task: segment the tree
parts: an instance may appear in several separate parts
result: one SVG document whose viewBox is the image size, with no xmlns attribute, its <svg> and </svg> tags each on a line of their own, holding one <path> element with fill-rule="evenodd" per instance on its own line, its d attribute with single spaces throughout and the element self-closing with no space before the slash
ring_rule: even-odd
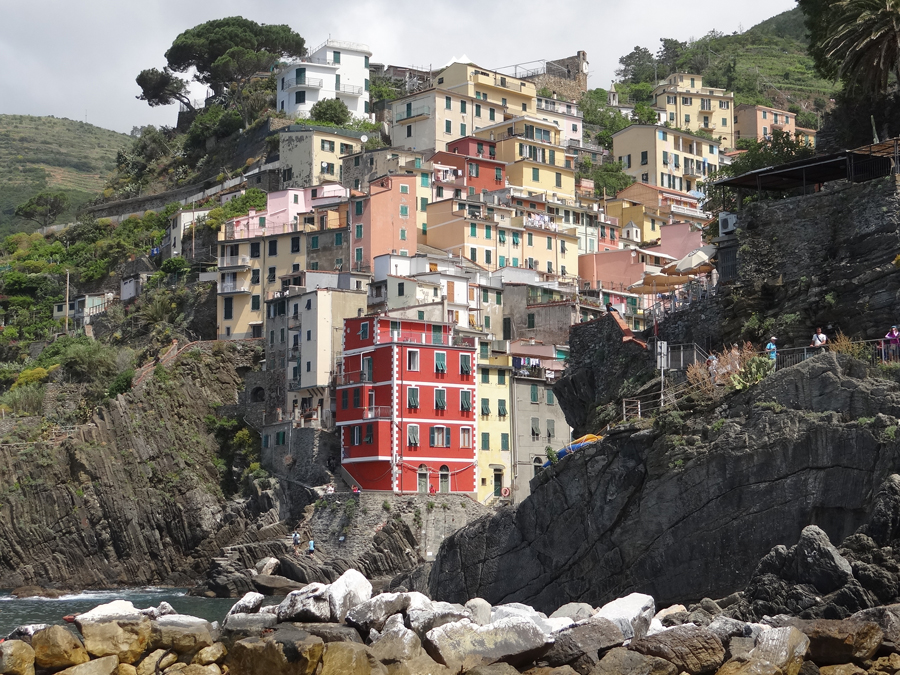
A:
<svg viewBox="0 0 900 675">
<path fill-rule="evenodd" d="M 885 93 L 892 75 L 900 81 L 900 0 L 799 0 L 799 5 L 806 17 L 806 25 L 810 35 L 809 50 L 822 76 L 842 79 L 848 88 L 874 93 Z"/>
<path fill-rule="evenodd" d="M 670 75 L 678 70 L 678 61 L 684 53 L 686 48 L 686 44 L 675 39 L 669 38 L 660 38 L 661 46 L 656 55 L 656 61 L 659 67 L 657 75 L 661 79 Z"/>
<path fill-rule="evenodd" d="M 633 51 L 619 59 L 621 67 L 615 71 L 616 76 L 621 80 L 636 84 L 644 82 L 656 82 L 656 61 L 652 53 L 644 47 L 636 46 Z"/>
<path fill-rule="evenodd" d="M 258 53 L 266 52 L 278 58 L 297 58 L 305 55 L 305 40 L 287 25 L 262 25 L 242 17 L 228 17 L 203 23 L 181 33 L 165 53 L 168 66 L 172 71 L 184 73 L 193 67 L 196 71 L 194 80 L 209 85 L 217 95 L 222 92 L 227 84 L 228 70 L 225 66 L 229 60 L 235 61 L 235 52 L 224 61 L 218 61 L 236 47 Z"/>
<path fill-rule="evenodd" d="M 146 101 L 152 107 L 167 105 L 177 101 L 183 104 L 191 111 L 195 110 L 188 96 L 188 85 L 185 80 L 176 76 L 166 67 L 161 71 L 155 68 L 143 70 L 136 78 L 136 82 L 143 92 L 135 98 Z"/>
<path fill-rule="evenodd" d="M 310 118 L 314 121 L 330 123 L 339 126 L 347 124 L 350 120 L 350 111 L 344 102 L 338 99 L 323 99 L 316 102 L 310 109 Z"/>
<path fill-rule="evenodd" d="M 617 162 L 613 162 L 592 167 L 589 176 L 594 182 L 595 194 L 611 196 L 624 189 L 633 183 L 635 179 L 631 176 L 625 173 L 621 164 Z"/>
<path fill-rule="evenodd" d="M 41 227 L 48 227 L 66 210 L 69 204 L 68 195 L 63 192 L 42 192 L 15 208 L 15 216 L 35 222 Z"/>
<path fill-rule="evenodd" d="M 644 103 L 636 103 L 631 117 L 631 121 L 636 124 L 656 124 L 658 121 L 658 116 L 656 111 L 648 105 Z"/>
</svg>

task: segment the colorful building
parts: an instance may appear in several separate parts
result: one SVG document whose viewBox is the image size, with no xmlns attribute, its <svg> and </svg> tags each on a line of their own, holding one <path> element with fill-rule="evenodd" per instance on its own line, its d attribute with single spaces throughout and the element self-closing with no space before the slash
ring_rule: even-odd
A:
<svg viewBox="0 0 900 675">
<path fill-rule="evenodd" d="M 536 113 L 536 88 L 534 82 L 483 69 L 474 64 L 457 62 L 449 65 L 437 74 L 436 86 L 454 93 L 467 95 L 476 101 L 484 111 L 497 107 L 501 109 L 496 119 L 502 120 L 504 109 L 511 114 Z M 485 115 L 486 124 L 490 123 L 491 115 Z"/>
<path fill-rule="evenodd" d="M 735 140 L 748 139 L 755 139 L 761 141 L 771 139 L 773 131 L 778 130 L 786 133 L 792 138 L 798 138 L 804 143 L 814 147 L 816 134 L 814 130 L 800 128 L 796 126 L 796 116 L 790 112 L 771 107 L 746 104 L 736 106 L 734 120 Z"/>
<path fill-rule="evenodd" d="M 478 126 L 485 126 L 503 118 L 503 110 L 498 106 L 484 105 L 463 91 L 453 91 L 440 88 L 431 88 L 392 101 L 391 146 L 428 153 L 445 150 L 448 142 L 469 135 Z"/>
<path fill-rule="evenodd" d="M 343 157 L 359 152 L 363 145 L 362 132 L 304 124 L 287 126 L 279 132 L 279 153 L 282 170 L 282 188 L 301 188 L 328 181 L 342 182 Z"/>
<path fill-rule="evenodd" d="M 663 121 L 675 128 L 684 129 L 688 131 L 700 129 L 712 135 L 726 149 L 733 148 L 735 135 L 733 126 L 734 94 L 724 89 L 704 86 L 702 76 L 694 74 L 674 73 L 656 87 L 652 93 L 656 102 L 655 107 L 666 117 Z"/>
<path fill-rule="evenodd" d="M 342 371 L 339 377 L 336 417 L 342 447 L 342 465 L 352 479 L 365 490 L 427 493 L 431 487 L 440 492 L 476 493 L 477 463 L 475 445 L 478 431 L 476 357 L 476 340 L 458 335 L 451 324 L 412 319 L 388 313 L 383 315 L 352 318 L 345 321 L 343 336 Z"/>
<path fill-rule="evenodd" d="M 468 195 L 479 194 L 484 191 L 490 192 L 504 187 L 506 183 L 506 163 L 496 157 L 496 142 L 472 136 L 468 136 L 448 143 L 446 151 L 435 153 L 430 160 L 446 167 L 454 169 L 453 175 L 443 174 L 435 179 L 436 187 L 442 188 L 437 198 L 445 197 L 444 190 L 449 187 L 455 190 L 462 187 Z M 446 197 L 451 197 L 455 194 L 446 194 Z M 463 178 L 460 185 L 459 178 Z"/>
<path fill-rule="evenodd" d="M 512 432 L 512 357 L 505 351 L 492 351 L 490 341 L 481 341 L 478 361 L 478 397 L 477 406 L 479 415 L 478 432 L 478 482 L 476 499 L 484 503 L 494 503 L 509 494 L 504 495 L 504 488 L 512 489 L 511 465 L 512 448 L 515 441 Z"/>
</svg>

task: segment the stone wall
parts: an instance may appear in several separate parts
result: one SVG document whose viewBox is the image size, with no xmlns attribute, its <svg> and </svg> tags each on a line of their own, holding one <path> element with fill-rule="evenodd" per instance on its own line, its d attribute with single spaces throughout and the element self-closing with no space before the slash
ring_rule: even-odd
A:
<svg viewBox="0 0 900 675">
<path fill-rule="evenodd" d="M 583 64 L 587 63 L 586 52 L 580 51 L 575 55 L 557 60 L 547 60 L 546 65 L 546 73 L 527 78 L 534 83 L 537 90 L 544 88 L 548 89 L 561 100 L 576 101 L 580 100 L 582 94 L 587 91 L 588 83 L 588 74 L 583 69 Z"/>
</svg>

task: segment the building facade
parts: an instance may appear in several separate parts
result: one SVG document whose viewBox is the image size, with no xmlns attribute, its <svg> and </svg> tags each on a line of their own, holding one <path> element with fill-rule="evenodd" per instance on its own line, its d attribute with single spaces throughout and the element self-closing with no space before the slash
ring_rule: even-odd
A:
<svg viewBox="0 0 900 675">
<path fill-rule="evenodd" d="M 704 86 L 702 76 L 694 74 L 674 73 L 656 87 L 652 93 L 656 102 L 655 107 L 666 116 L 664 120 L 672 127 L 683 129 L 688 131 L 701 129 L 709 133 L 720 143 L 723 148 L 730 149 L 734 147 L 734 94 L 723 89 Z"/>
<path fill-rule="evenodd" d="M 771 107 L 743 104 L 736 107 L 734 120 L 735 140 L 748 139 L 755 139 L 761 141 L 771 139 L 773 131 L 777 130 L 787 133 L 792 139 L 797 138 L 803 143 L 814 147 L 816 131 L 797 127 L 796 122 L 796 116 L 790 112 Z"/>
</svg>

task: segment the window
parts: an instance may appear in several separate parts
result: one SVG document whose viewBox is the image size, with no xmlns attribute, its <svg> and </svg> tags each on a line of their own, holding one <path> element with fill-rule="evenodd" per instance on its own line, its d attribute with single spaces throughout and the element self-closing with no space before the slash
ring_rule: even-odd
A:
<svg viewBox="0 0 900 675">
<path fill-rule="evenodd" d="M 495 109 L 490 107 L 489 112 L 489 118 L 490 122 L 495 120 Z"/>
<path fill-rule="evenodd" d="M 471 429 L 467 427 L 460 428 L 460 446 L 463 448 L 471 448 Z"/>
<path fill-rule="evenodd" d="M 470 260 L 473 262 L 477 262 L 477 249 L 474 247 L 470 247 Z"/>
<path fill-rule="evenodd" d="M 250 243 L 250 258 L 260 258 L 260 242 Z"/>
<path fill-rule="evenodd" d="M 407 231 L 405 228 L 401 228 L 400 231 L 400 240 L 405 241 L 407 238 Z"/>
<path fill-rule="evenodd" d="M 506 383 L 506 373 L 505 371 L 501 369 L 502 370 L 498 370 L 498 385 L 505 385 Z"/>
<path fill-rule="evenodd" d="M 490 415 L 490 400 L 487 398 L 481 398 L 481 415 L 488 416 Z"/>
<path fill-rule="evenodd" d="M 260 295 L 253 295 L 251 298 L 251 310 L 257 311 L 260 310 Z"/>
<path fill-rule="evenodd" d="M 420 211 L 425 212 L 427 211 L 428 199 L 427 197 L 421 197 L 420 200 Z"/>
<path fill-rule="evenodd" d="M 407 125 L 406 128 L 406 137 L 412 137 L 413 133 L 413 129 L 412 125 Z"/>
<path fill-rule="evenodd" d="M 485 239 L 490 240 L 492 237 L 492 229 L 491 225 L 487 224 L 486 223 L 484 227 Z"/>
<path fill-rule="evenodd" d="M 399 282 L 397 286 L 397 295 L 400 296 L 404 296 L 405 294 L 405 282 Z"/>
<path fill-rule="evenodd" d="M 451 435 L 450 427 L 434 426 L 430 428 L 430 443 L 431 447 L 450 447 Z"/>
<path fill-rule="evenodd" d="M 363 238 L 363 224 L 357 224 L 355 227 L 355 238 L 359 239 Z"/>
<path fill-rule="evenodd" d="M 490 432 L 481 432 L 481 450 L 490 450 Z"/>
<path fill-rule="evenodd" d="M 685 124 L 690 124 L 691 120 L 691 118 L 690 114 L 685 114 L 684 116 L 684 120 Z"/>
<path fill-rule="evenodd" d="M 460 103 L 460 112 L 462 113 L 466 113 L 467 111 L 467 103 L 465 100 L 461 100 Z"/>
<path fill-rule="evenodd" d="M 295 105 L 300 105 L 305 104 L 306 100 L 306 91 L 295 91 Z"/>
<path fill-rule="evenodd" d="M 481 382 L 484 383 L 490 383 L 490 369 L 485 368 L 481 368 Z"/>
<path fill-rule="evenodd" d="M 275 281 L 276 277 L 276 267 L 273 266 L 268 268 L 267 277 L 267 282 L 271 283 Z"/>
<path fill-rule="evenodd" d="M 539 418 L 533 417 L 531 419 L 531 427 L 532 439 L 535 440 L 539 439 L 541 434 L 540 431 L 540 423 Z"/>
<path fill-rule="evenodd" d="M 467 354 L 460 354 L 460 373 L 466 375 L 471 374 L 471 355 Z"/>
<path fill-rule="evenodd" d="M 233 297 L 227 297 L 223 299 L 223 320 L 231 320 L 233 317 Z"/>
<path fill-rule="evenodd" d="M 528 315 L 527 313 L 526 327 L 529 328 L 535 328 L 535 316 L 533 313 L 529 313 Z"/>
<path fill-rule="evenodd" d="M 539 403 L 539 386 L 533 383 L 530 387 L 530 401 L 533 403 Z"/>
<path fill-rule="evenodd" d="M 474 106 L 474 113 L 475 117 L 481 117 L 481 105 L 476 103 Z"/>
<path fill-rule="evenodd" d="M 553 238 L 548 236 L 546 239 L 547 241 L 547 249 L 552 251 L 553 249 Z"/>
<path fill-rule="evenodd" d="M 407 428 L 407 444 L 410 446 L 417 446 L 419 443 L 419 425 L 409 425 Z"/>
<path fill-rule="evenodd" d="M 344 410 L 348 409 L 348 390 L 344 389 L 341 393 L 341 406 Z"/>
<path fill-rule="evenodd" d="M 400 193 L 403 194 L 409 194 L 409 186 L 406 184 L 401 184 L 400 187 Z"/>
<path fill-rule="evenodd" d="M 419 391 L 417 387 L 409 387 L 407 391 L 407 404 L 409 408 L 413 409 L 417 409 L 419 406 Z"/>
<path fill-rule="evenodd" d="M 408 218 L 409 212 L 409 207 L 406 205 L 401 205 L 400 208 L 400 217 L 403 218 Z"/>
<path fill-rule="evenodd" d="M 528 234 L 527 232 L 527 245 L 529 246 L 533 246 L 533 233 L 529 232 Z M 514 244 L 517 243 L 514 240 Z"/>
<path fill-rule="evenodd" d="M 307 341 L 311 341 L 311 330 L 307 330 L 306 333 L 306 339 Z"/>
<path fill-rule="evenodd" d="M 503 417 L 507 417 L 506 399 L 498 399 L 498 416 Z"/>
<path fill-rule="evenodd" d="M 309 243 L 309 249 L 314 250 L 319 249 L 319 239 L 318 235 L 310 236 Z"/>
<path fill-rule="evenodd" d="M 351 445 L 357 445 L 361 444 L 361 426 L 357 425 L 352 427 L 352 438 Z"/>
<path fill-rule="evenodd" d="M 546 422 L 548 440 L 555 437 L 555 420 L 549 419 Z"/>
<path fill-rule="evenodd" d="M 491 323 L 490 318 L 491 317 L 487 316 L 484 319 L 484 325 L 485 329 L 490 329 L 491 327 Z"/>
<path fill-rule="evenodd" d="M 334 245 L 337 246 L 341 246 L 343 243 L 343 232 L 337 232 L 334 236 Z"/>
<path fill-rule="evenodd" d="M 326 140 L 322 139 L 321 142 L 321 150 L 327 152 L 334 152 L 335 145 L 334 141 Z"/>
<path fill-rule="evenodd" d="M 417 319 L 420 320 L 424 320 L 425 316 L 425 312 L 421 310 L 418 310 L 417 313 Z"/>
<path fill-rule="evenodd" d="M 549 405 L 555 405 L 555 398 L 553 392 L 549 388 L 546 392 L 546 404 Z"/>
<path fill-rule="evenodd" d="M 275 331 L 271 329 L 270 333 L 269 340 L 270 345 L 274 345 L 275 341 Z"/>
<path fill-rule="evenodd" d="M 255 268 L 251 270 L 251 284 L 260 284 L 260 270 Z"/>
<path fill-rule="evenodd" d="M 275 435 L 275 445 L 281 446 L 285 445 L 286 433 L 285 431 L 278 431 Z"/>
<path fill-rule="evenodd" d="M 369 335 L 369 322 L 362 322 L 360 325 L 359 337 L 362 339 L 368 339 Z"/>
<path fill-rule="evenodd" d="M 468 390 L 461 390 L 460 395 L 460 410 L 465 412 L 471 411 L 471 400 L 472 392 Z"/>
<path fill-rule="evenodd" d="M 450 96 L 446 96 L 445 99 L 445 109 L 449 110 L 452 109 L 452 100 Z"/>
<path fill-rule="evenodd" d="M 562 186 L 562 175 L 560 172 L 556 172 L 555 177 L 555 186 L 561 188 Z"/>
<path fill-rule="evenodd" d="M 468 175 L 471 177 L 479 177 L 479 165 L 473 162 L 468 164 Z"/>
<path fill-rule="evenodd" d="M 435 352 L 435 373 L 446 373 L 446 352 Z"/>
<path fill-rule="evenodd" d="M 446 410 L 446 389 L 435 389 L 434 394 L 434 408 L 437 410 Z"/>
<path fill-rule="evenodd" d="M 535 182 L 539 182 L 540 178 L 540 172 L 538 168 L 532 168 L 532 180 Z"/>
<path fill-rule="evenodd" d="M 445 133 L 449 133 L 448 134 L 452 133 L 452 122 L 449 120 L 445 120 Z"/>
<path fill-rule="evenodd" d="M 411 349 L 407 351 L 407 370 L 412 371 L 419 371 L 419 351 Z"/>
<path fill-rule="evenodd" d="M 460 125 L 460 136 L 464 137 L 465 135 L 466 137 L 466 124 L 462 123 Z"/>
<path fill-rule="evenodd" d="M 473 238 L 477 236 L 477 224 L 475 223 L 470 223 L 470 237 L 474 237 Z"/>
<path fill-rule="evenodd" d="M 353 408 L 359 408 L 361 399 L 361 388 L 353 388 Z"/>
<path fill-rule="evenodd" d="M 268 256 L 277 256 L 278 248 L 278 240 L 272 240 L 268 242 Z"/>
<path fill-rule="evenodd" d="M 333 54 L 333 63 L 336 64 L 340 64 L 341 62 L 341 53 L 338 51 L 334 51 Z"/>
<path fill-rule="evenodd" d="M 367 444 L 372 444 L 374 439 L 374 424 L 367 424 L 366 429 L 364 442 Z"/>
</svg>

